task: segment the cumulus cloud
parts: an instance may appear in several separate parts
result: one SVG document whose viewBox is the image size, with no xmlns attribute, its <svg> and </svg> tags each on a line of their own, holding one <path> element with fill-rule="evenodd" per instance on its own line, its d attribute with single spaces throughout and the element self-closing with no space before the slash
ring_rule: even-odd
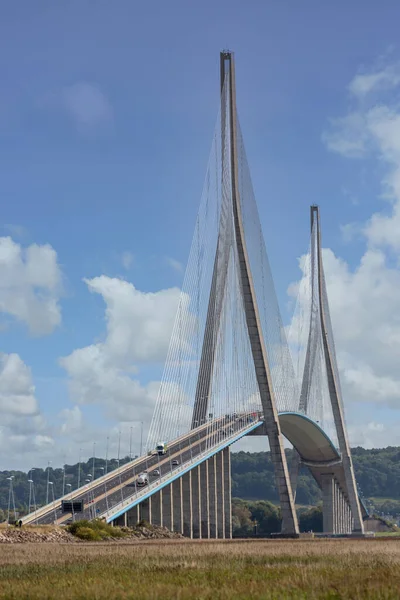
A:
<svg viewBox="0 0 400 600">
<path fill-rule="evenodd" d="M 355 424 L 357 423 L 352 424 L 348 427 L 348 431 L 352 446 L 361 446 L 365 448 L 384 448 L 389 445 L 393 445 L 397 446 L 399 444 L 398 433 L 400 426 L 400 418 L 389 425 L 374 421 L 368 421 L 367 423 Z"/>
<path fill-rule="evenodd" d="M 32 416 L 38 414 L 38 405 L 35 396 L 35 389 L 33 384 L 30 370 L 21 359 L 18 354 L 8 354 L 0 353 L 0 410 L 2 414 L 20 415 L 24 416 L 28 415 Z"/>
<path fill-rule="evenodd" d="M 135 377 L 141 365 L 146 364 L 162 363 L 166 357 L 181 292 L 178 288 L 165 289 L 154 293 L 138 291 L 132 284 L 120 279 L 103 276 L 85 280 L 90 292 L 100 294 L 105 302 L 106 335 L 104 340 L 73 351 L 70 355 L 60 359 L 60 363 L 68 373 L 71 396 L 77 405 L 101 405 L 108 418 L 121 422 L 146 421 L 146 428 L 151 420 L 160 384 L 153 381 L 143 384 Z M 71 427 L 71 419 L 77 419 L 77 414 L 68 414 L 65 427 Z"/>
<path fill-rule="evenodd" d="M 31 371 L 18 354 L 2 354 L 0 356 L 0 410 L 2 415 L 0 431 L 0 456 L 4 458 L 0 468 L 14 468 L 25 466 L 36 458 L 42 457 L 55 442 L 49 431 L 45 420 L 40 411 L 39 405 L 35 395 L 35 387 L 33 383 Z"/>
<path fill-rule="evenodd" d="M 59 304 L 62 277 L 55 250 L 49 245 L 41 245 L 33 244 L 25 248 L 8 237 L 0 237 L 0 312 L 13 317 L 18 321 L 25 323 L 32 334 L 38 335 L 50 334 L 61 322 L 61 310 Z"/>
<path fill-rule="evenodd" d="M 389 90 L 397 87 L 400 83 L 400 62 L 392 65 L 387 65 L 385 68 L 371 72 L 361 73 L 355 76 L 349 85 L 349 90 L 355 97 L 362 98 L 371 93 L 383 90 Z"/>
<path fill-rule="evenodd" d="M 350 243 L 355 234 L 364 241 L 365 249 L 358 265 L 352 267 L 330 249 L 323 249 L 323 259 L 331 314 L 345 403 L 350 407 L 363 406 L 367 401 L 372 409 L 400 410 L 400 378 L 398 366 L 400 361 L 400 235 L 400 111 L 395 96 L 387 97 L 386 92 L 400 86 L 400 68 L 397 64 L 355 77 L 348 87 L 354 102 L 348 114 L 331 121 L 329 131 L 324 134 L 323 139 L 328 149 L 348 158 L 362 158 L 375 159 L 380 166 L 382 195 L 390 202 L 363 223 L 352 223 L 342 227 Z M 370 447 L 398 443 L 395 427 L 389 427 L 378 420 L 363 422 L 362 415 L 358 411 L 357 422 L 349 421 L 350 440 L 353 445 L 359 443 Z M 299 287 L 292 285 L 289 291 L 292 295 Z M 304 267 L 304 258 L 299 267 Z"/>
</svg>

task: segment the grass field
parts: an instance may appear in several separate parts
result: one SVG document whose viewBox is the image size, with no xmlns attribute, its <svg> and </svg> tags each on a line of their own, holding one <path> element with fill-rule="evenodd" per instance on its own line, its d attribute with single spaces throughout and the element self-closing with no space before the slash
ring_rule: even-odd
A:
<svg viewBox="0 0 400 600">
<path fill-rule="evenodd" d="M 358 600 L 381 599 L 398 599 L 400 592 L 400 539 L 374 540 L 277 540 L 216 542 L 166 541 L 129 543 L 31 544 L 0 545 L 0 598 L 69 599 L 143 598 L 180 599 L 240 599 L 244 598 L 265 599 L 351 599 Z"/>
</svg>

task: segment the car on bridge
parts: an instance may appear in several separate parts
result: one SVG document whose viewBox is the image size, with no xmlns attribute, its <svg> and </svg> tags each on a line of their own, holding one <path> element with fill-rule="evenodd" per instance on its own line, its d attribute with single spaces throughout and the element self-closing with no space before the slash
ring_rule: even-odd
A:
<svg viewBox="0 0 400 600">
<path fill-rule="evenodd" d="M 160 472 L 159 469 L 155 469 L 152 471 L 152 475 L 155 476 L 160 476 Z"/>
<path fill-rule="evenodd" d="M 180 463 L 179 460 L 175 459 L 172 461 L 172 466 L 179 466 Z"/>
</svg>

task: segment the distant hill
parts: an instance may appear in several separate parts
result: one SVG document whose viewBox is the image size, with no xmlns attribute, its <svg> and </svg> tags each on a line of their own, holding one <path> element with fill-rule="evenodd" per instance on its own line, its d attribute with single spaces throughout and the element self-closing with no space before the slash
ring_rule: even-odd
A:
<svg viewBox="0 0 400 600">
<path fill-rule="evenodd" d="M 356 476 L 362 495 L 366 498 L 372 498 L 374 507 L 381 512 L 395 515 L 400 513 L 400 447 L 367 450 L 357 447 L 352 450 Z M 271 460 L 269 452 L 254 453 L 244 452 L 232 452 L 232 496 L 246 500 L 266 500 L 277 503 L 278 499 Z M 29 492 L 28 474 L 20 471 L 1 471 L 0 476 L 0 510 L 6 511 L 8 506 L 9 492 L 9 482 L 6 478 L 14 475 L 13 482 L 16 508 L 22 511 L 27 511 Z M 302 505 L 317 505 L 321 498 L 320 490 L 308 471 L 305 469 L 300 472 L 296 503 Z M 39 505 L 45 503 L 46 493 L 47 470 L 35 469 L 32 475 L 34 482 L 36 501 Z M 49 469 L 49 478 L 53 483 L 55 497 L 61 496 L 63 483 L 63 469 Z M 73 490 L 78 485 L 78 464 L 65 466 L 65 483 L 70 483 Z M 81 484 L 92 473 L 93 463 L 90 459 L 87 463 L 81 463 Z M 101 476 L 105 467 L 105 460 L 95 459 L 95 478 Z M 112 470 L 118 466 L 117 460 L 108 460 L 108 471 Z M 120 460 L 121 465 L 126 463 L 130 458 L 126 457 Z M 291 459 L 292 451 L 287 449 L 288 460 Z M 0 511 L 0 520 L 4 517 Z M 50 489 L 50 501 L 52 497 Z"/>
<path fill-rule="evenodd" d="M 352 448 L 353 460 L 356 478 L 361 495 L 366 499 L 372 499 L 372 509 L 395 515 L 400 514 L 400 447 L 388 447 L 384 449 L 375 449 L 367 450 L 360 447 Z M 269 500 L 277 503 L 278 498 L 273 475 L 273 468 L 269 452 L 254 453 L 241 452 L 232 454 L 232 496 L 248 500 Z M 321 493 L 316 483 L 307 469 L 302 469 L 299 478 L 296 499 L 296 504 L 309 505 L 316 505 L 321 499 Z M 287 456 L 290 462 L 292 454 L 292 450 L 286 450 Z"/>
</svg>

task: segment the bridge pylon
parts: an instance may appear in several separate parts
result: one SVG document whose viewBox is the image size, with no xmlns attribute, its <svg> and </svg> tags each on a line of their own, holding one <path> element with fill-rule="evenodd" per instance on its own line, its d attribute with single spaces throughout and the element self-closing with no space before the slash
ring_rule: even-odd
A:
<svg viewBox="0 0 400 600">
<path fill-rule="evenodd" d="M 238 154 L 238 132 L 234 56 L 233 52 L 223 51 L 220 55 L 221 89 L 221 155 L 222 167 L 221 172 L 229 174 L 224 183 L 225 192 L 221 210 L 218 240 L 215 256 L 207 314 L 192 421 L 192 429 L 206 420 L 209 399 L 212 393 L 212 384 L 220 319 L 226 294 L 227 276 L 230 251 L 233 245 L 238 257 L 238 277 L 243 299 L 243 306 L 252 356 L 271 454 L 282 513 L 282 533 L 291 534 L 298 534 L 299 530 L 282 436 L 279 423 L 277 406 L 268 355 L 266 350 L 257 299 L 248 252 L 243 220 L 240 193 Z"/>
<path fill-rule="evenodd" d="M 322 257 L 320 220 L 319 207 L 313 204 L 310 208 L 311 225 L 310 273 L 311 295 L 310 320 L 299 404 L 299 412 L 309 416 L 312 412 L 311 399 L 313 386 L 318 388 L 313 393 L 322 394 L 321 371 L 327 387 L 329 408 L 333 419 L 333 427 L 340 456 L 336 462 L 329 465 L 321 463 L 307 464 L 323 492 L 324 531 L 331 533 L 350 533 L 360 534 L 364 532 L 362 512 L 358 495 L 347 431 L 344 416 L 344 410 L 331 321 Z M 296 495 L 297 479 L 301 458 L 296 451 L 291 466 L 291 482 Z M 322 365 L 318 363 L 319 351 L 322 356 Z M 340 515 L 344 511 L 346 519 Z"/>
</svg>

